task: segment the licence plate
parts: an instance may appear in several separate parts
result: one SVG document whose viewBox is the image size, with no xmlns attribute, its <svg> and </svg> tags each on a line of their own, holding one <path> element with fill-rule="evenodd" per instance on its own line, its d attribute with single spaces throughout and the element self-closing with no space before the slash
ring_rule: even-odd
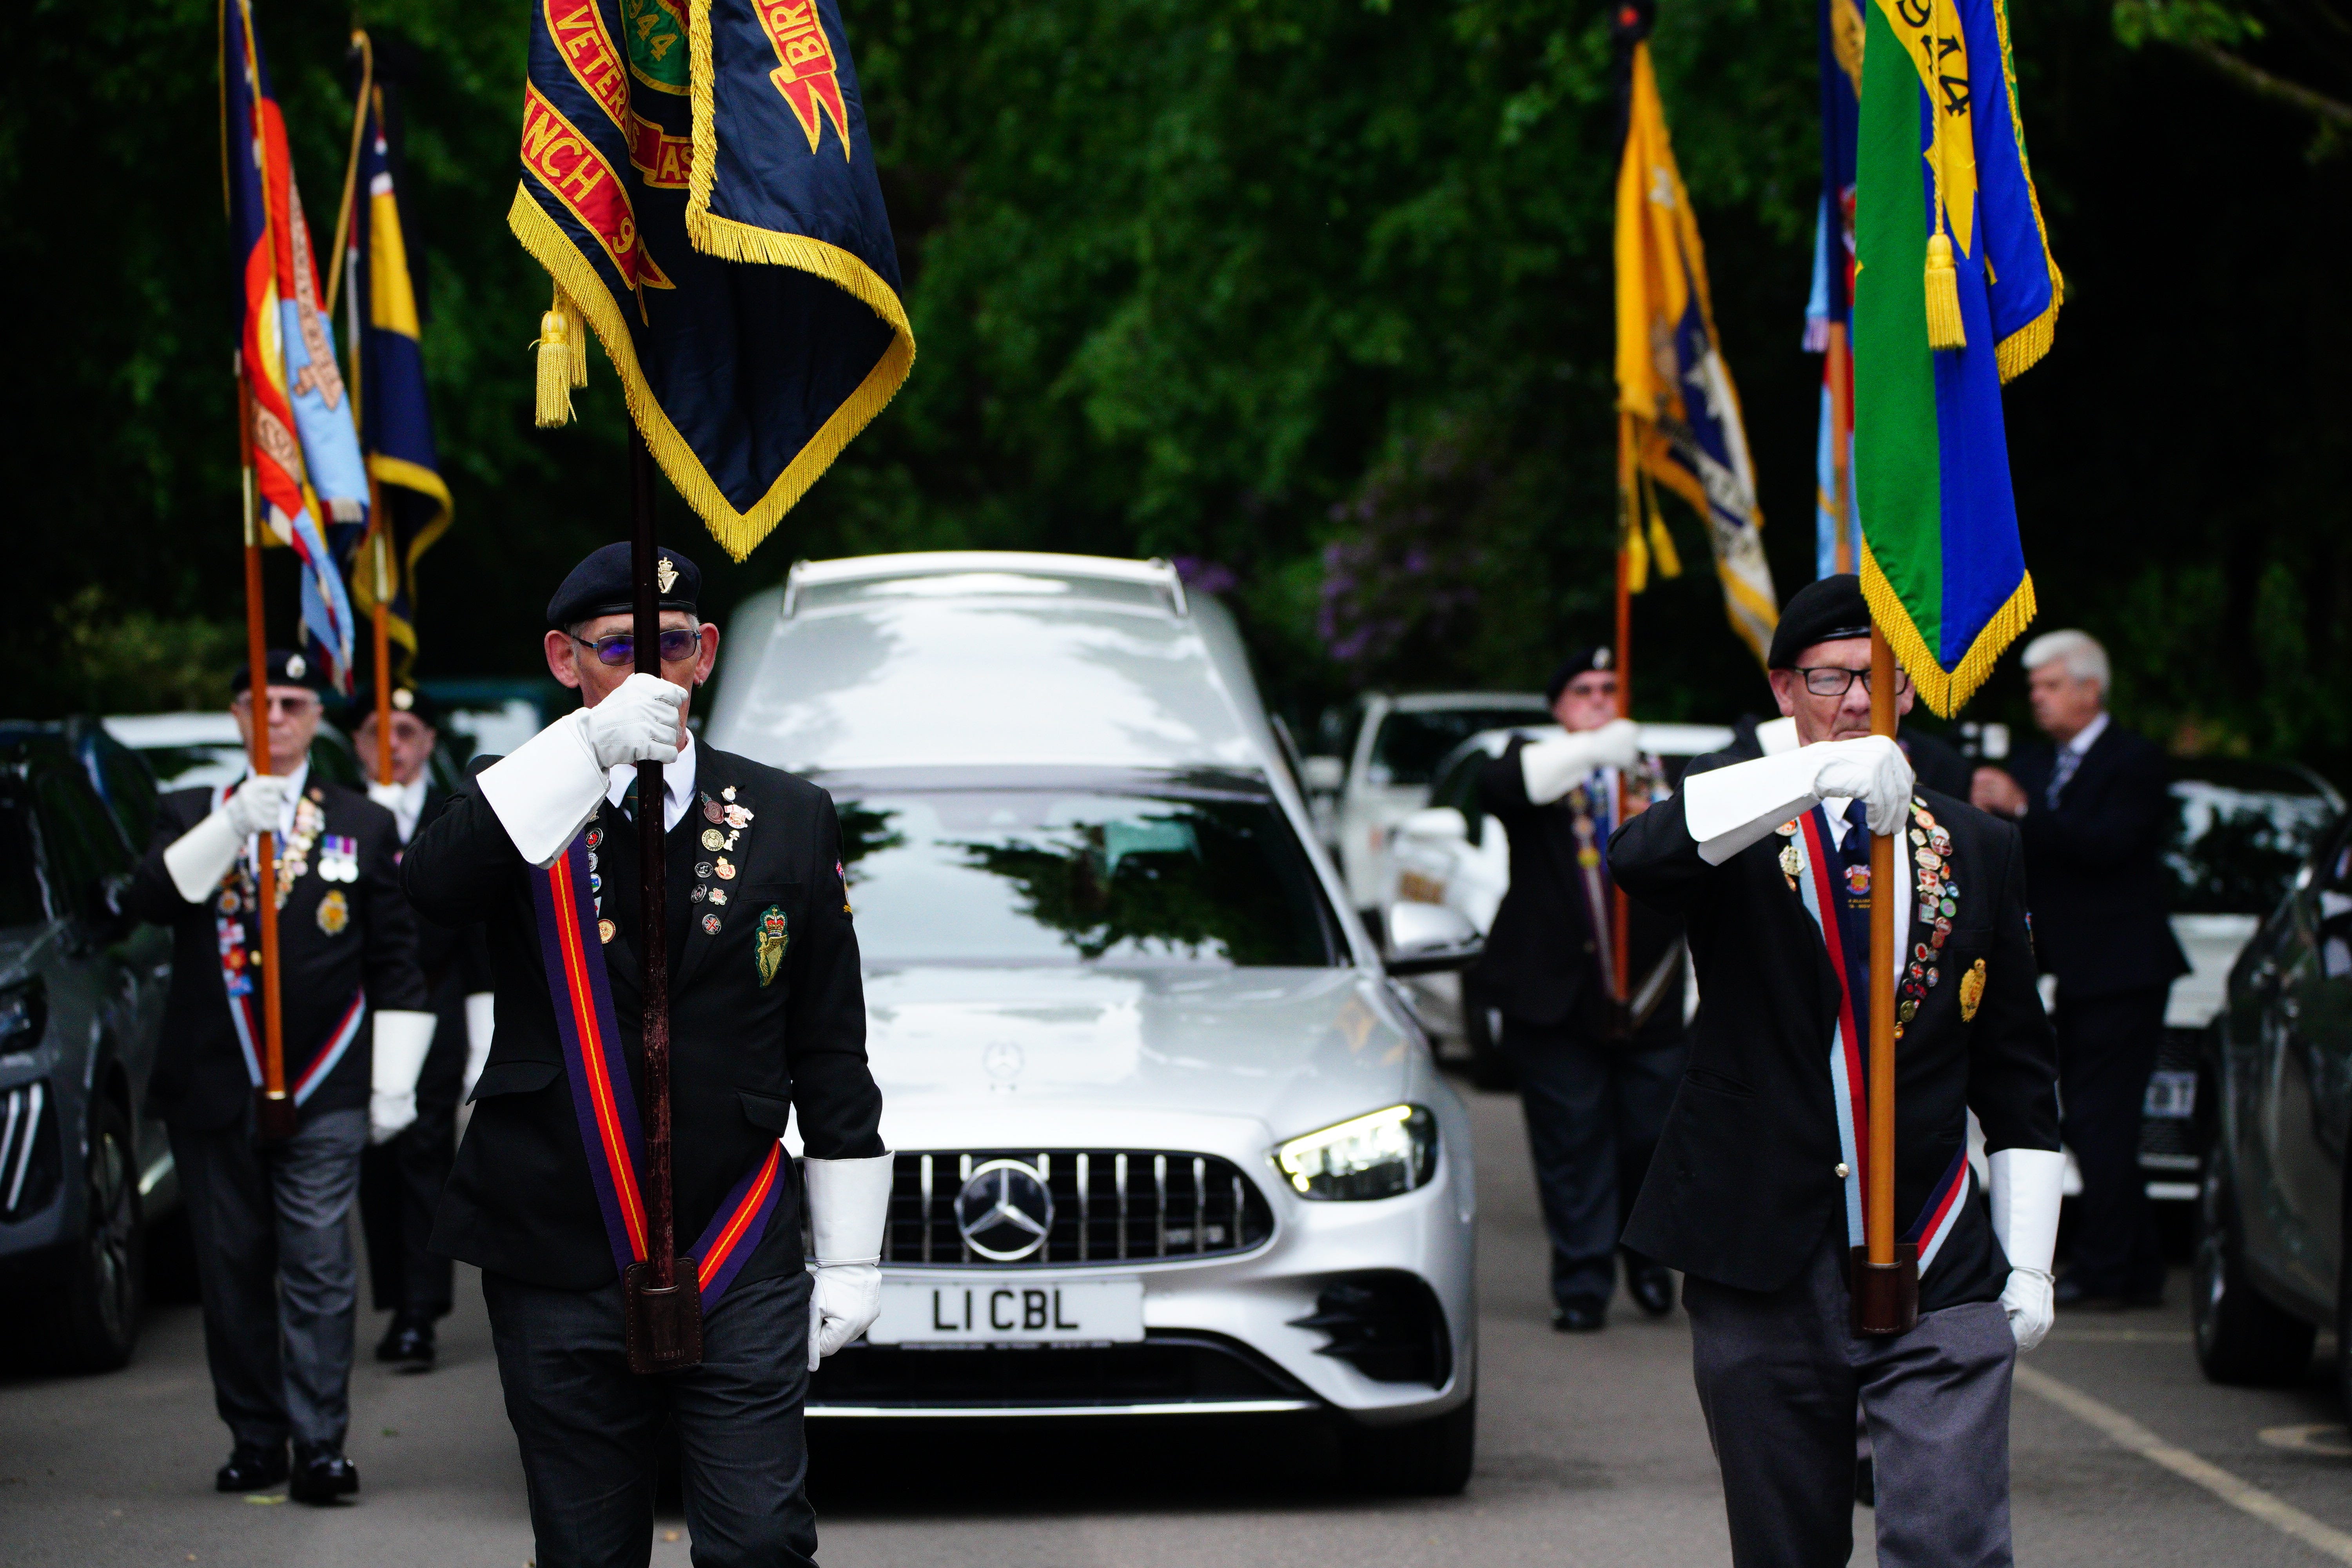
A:
<svg viewBox="0 0 2352 1568">
<path fill-rule="evenodd" d="M 1144 1339 L 1140 1280 L 1045 1280 L 1003 1284 L 990 1279 L 934 1282 L 884 1280 L 880 1312 L 866 1337 L 873 1344 L 967 1344 L 1132 1342 Z"/>
</svg>

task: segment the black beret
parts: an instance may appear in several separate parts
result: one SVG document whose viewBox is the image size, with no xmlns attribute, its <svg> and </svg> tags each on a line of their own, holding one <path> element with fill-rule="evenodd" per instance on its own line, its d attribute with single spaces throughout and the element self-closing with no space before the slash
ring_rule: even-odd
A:
<svg viewBox="0 0 2352 1568">
<path fill-rule="evenodd" d="M 632 572 L 632 544 L 623 542 L 606 545 L 592 553 L 572 569 L 557 590 L 547 608 L 548 623 L 551 628 L 565 629 L 595 616 L 632 611 L 635 602 Z M 699 570 L 682 552 L 662 546 L 656 555 L 657 605 L 660 609 L 695 611 L 702 581 Z"/>
<path fill-rule="evenodd" d="M 1547 706 L 1555 705 L 1569 684 L 1582 674 L 1596 671 L 1608 672 L 1614 668 L 1614 651 L 1608 645 L 1595 645 L 1580 650 L 1562 661 L 1551 676 L 1545 689 Z"/>
<path fill-rule="evenodd" d="M 1857 574 L 1839 574 L 1822 577 L 1797 591 L 1781 609 L 1769 651 L 1768 667 L 1774 669 L 1791 668 L 1799 654 L 1820 643 L 1870 636 L 1872 621 Z"/>
<path fill-rule="evenodd" d="M 267 653 L 268 683 L 272 686 L 301 687 L 320 693 L 326 689 L 324 672 L 319 667 L 320 661 L 306 654 L 286 649 L 270 649 Z M 251 686 L 251 668 L 248 661 L 240 659 L 231 678 L 232 697 L 247 692 Z"/>
<path fill-rule="evenodd" d="M 404 712 L 411 714 L 428 727 L 438 731 L 442 726 L 443 714 L 439 705 L 421 689 L 396 686 L 391 692 L 391 705 L 395 715 Z M 347 709 L 346 726 L 353 730 L 372 718 L 375 711 L 373 689 L 362 687 Z"/>
</svg>

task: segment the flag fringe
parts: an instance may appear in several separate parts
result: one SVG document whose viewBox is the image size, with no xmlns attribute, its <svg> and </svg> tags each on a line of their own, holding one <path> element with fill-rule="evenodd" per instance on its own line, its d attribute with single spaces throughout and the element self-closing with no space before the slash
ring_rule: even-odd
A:
<svg viewBox="0 0 2352 1568">
<path fill-rule="evenodd" d="M 2004 385 L 2040 361 L 2053 347 L 2055 325 L 2062 300 L 2053 293 L 2053 301 L 2041 314 L 2000 341 L 1996 348 L 1999 378 Z"/>
<path fill-rule="evenodd" d="M 2011 597 L 1990 616 L 1956 668 L 1945 670 L 1912 619 L 1897 591 L 1880 570 L 1865 537 L 1862 542 L 1861 584 L 1874 624 L 1885 635 L 1896 658 L 1933 713 L 1948 720 L 1983 686 L 2008 647 L 2027 629 L 2038 612 L 2031 574 L 2025 574 Z"/>
<path fill-rule="evenodd" d="M 915 357 L 912 334 L 902 325 L 866 377 L 750 509 L 739 512 L 713 480 L 655 397 L 635 354 L 634 341 L 613 297 L 589 261 L 520 183 L 509 213 L 509 227 L 525 249 L 551 274 L 559 289 L 579 305 L 614 364 L 631 416 L 665 474 L 733 560 L 742 562 L 903 384 Z"/>
<path fill-rule="evenodd" d="M 587 336 L 584 320 L 577 302 L 559 290 L 557 296 L 557 307 L 563 314 L 568 342 L 573 348 L 568 356 L 570 363 L 570 385 L 574 388 L 584 388 L 586 384 L 589 356 L 586 352 Z"/>
</svg>

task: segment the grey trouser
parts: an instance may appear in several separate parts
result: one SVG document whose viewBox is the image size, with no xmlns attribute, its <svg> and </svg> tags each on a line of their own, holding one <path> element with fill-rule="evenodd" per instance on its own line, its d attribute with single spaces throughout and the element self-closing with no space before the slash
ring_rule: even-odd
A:
<svg viewBox="0 0 2352 1568">
<path fill-rule="evenodd" d="M 1799 1279 L 1778 1292 L 1750 1292 L 1688 1276 L 1684 1299 L 1693 1329 L 1695 1381 L 1722 1474 L 1734 1562 L 1740 1568 L 1832 1568 L 1852 1556 L 1857 1400 L 1866 1419 L 1874 1459 L 1878 1560 L 1883 1568 L 2011 1564 L 2009 1425 L 2015 1342 L 1998 1301 L 1965 1304 L 1923 1314 L 1912 1332 L 1887 1340 L 1850 1335 L 1845 1248 L 1827 1241 Z"/>
<path fill-rule="evenodd" d="M 307 1117 L 291 1141 L 274 1145 L 256 1144 L 247 1123 L 211 1132 L 172 1129 L 171 1142 L 193 1233 L 208 1359 L 219 1414 L 237 1444 L 273 1448 L 291 1436 L 298 1445 L 340 1451 L 348 1427 L 357 1276 L 348 1222 L 368 1132 L 365 1110 L 352 1108 Z"/>
<path fill-rule="evenodd" d="M 731 1285 L 704 1320 L 704 1363 L 687 1372 L 646 1377 L 626 1370 L 619 1284 L 586 1290 L 551 1289 L 486 1272 L 482 1278 L 507 1408 L 520 1443 L 540 1568 L 644 1568 L 652 1550 L 656 1435 L 666 1413 L 677 1426 L 682 1459 L 684 1500 L 696 1568 L 783 1568 L 814 1564 L 815 1520 L 803 1490 L 806 1459 L 803 1428 L 810 1284 L 803 1272 Z"/>
</svg>

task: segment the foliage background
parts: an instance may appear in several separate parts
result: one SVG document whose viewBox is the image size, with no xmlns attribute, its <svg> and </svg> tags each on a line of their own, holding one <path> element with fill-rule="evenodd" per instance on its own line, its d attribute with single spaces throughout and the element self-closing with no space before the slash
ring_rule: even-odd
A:
<svg viewBox="0 0 2352 1568">
<path fill-rule="evenodd" d="M 1533 684 L 1569 642 L 1606 636 L 1612 495 L 1609 227 L 1613 131 L 1604 5 L 1582 0 L 845 0 L 921 350 L 909 386 L 747 566 L 699 547 L 719 609 L 778 579 L 793 557 L 951 545 L 1176 556 L 1243 613 L 1271 695 L 1298 720 L 1362 685 Z M 2069 298 L 2055 353 L 2010 392 L 2013 465 L 2045 626 L 2084 625 L 2115 650 L 2124 714 L 2186 747 L 2295 754 L 2339 772 L 2352 752 L 2346 489 L 2347 163 L 2294 111 L 2242 93 L 2183 49 L 2121 44 L 2107 0 L 2012 0 L 2025 125 Z M 212 3 L 172 0 L 130 8 L 36 0 L 0 75 L 0 266 L 18 280 L 5 391 L 16 560 L 0 577 L 5 674 L 20 710 L 210 705 L 236 642 L 236 475 Z M 624 529 L 620 399 L 600 363 L 571 430 L 532 428 L 529 355 L 545 283 L 504 230 L 519 115 L 523 13 L 451 0 L 367 0 L 384 53 L 407 53 L 411 210 L 424 239 L 428 363 L 458 524 L 425 563 L 423 673 L 532 673 L 542 596 L 572 559 Z M 1656 51 L 1678 152 L 1708 242 L 1717 321 L 1743 393 L 1781 592 L 1811 576 L 1816 361 L 1798 350 L 1817 182 L 1812 10 L 1789 0 L 1664 0 Z M 1767 702 L 1703 566 L 1641 603 L 1636 673 L 1643 712 L 1725 718 Z M 258 16 L 323 247 L 348 135 L 347 9 L 320 0 L 259 0 Z M 2013 668 L 1970 714 L 2022 719 Z M 667 494 L 667 533 L 691 548 L 700 531 Z M 290 564 L 272 560 L 278 614 L 292 621 Z M 1696 521 L 1675 516 L 1686 560 L 1705 559 Z"/>
</svg>

